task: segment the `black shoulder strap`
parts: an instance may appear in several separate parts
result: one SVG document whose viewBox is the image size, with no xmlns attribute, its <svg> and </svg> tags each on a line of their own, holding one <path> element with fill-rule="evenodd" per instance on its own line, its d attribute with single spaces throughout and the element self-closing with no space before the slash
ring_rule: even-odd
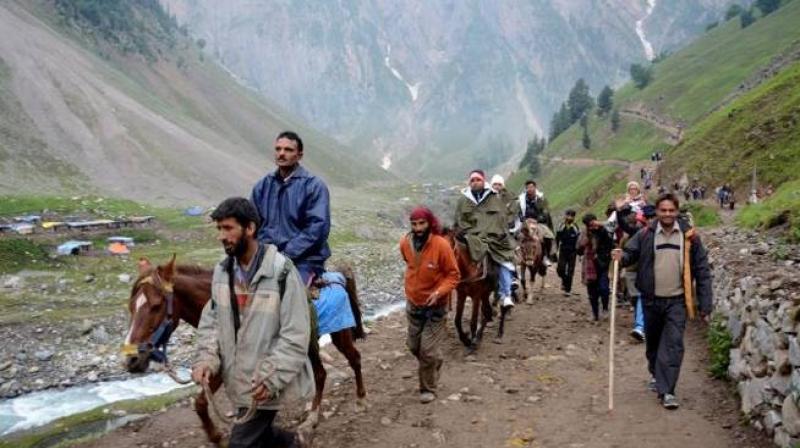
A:
<svg viewBox="0 0 800 448">
<path fill-rule="evenodd" d="M 286 287 L 286 280 L 292 266 L 292 262 L 288 258 L 284 257 L 284 261 L 283 268 L 279 274 L 278 278 L 279 288 L 279 293 L 280 295 L 279 300 L 282 300 L 285 293 Z"/>
<path fill-rule="evenodd" d="M 235 344 L 238 340 L 238 331 L 241 325 L 240 316 L 240 312 L 234 286 L 234 277 L 235 273 L 234 264 L 236 262 L 234 256 L 229 256 L 227 264 L 228 281 L 229 287 L 230 305 L 232 310 L 234 327 Z"/>
</svg>

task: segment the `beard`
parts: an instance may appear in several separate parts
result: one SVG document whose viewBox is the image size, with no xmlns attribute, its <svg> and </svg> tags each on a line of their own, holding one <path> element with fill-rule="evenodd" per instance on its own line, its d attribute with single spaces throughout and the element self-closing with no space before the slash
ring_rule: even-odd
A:
<svg viewBox="0 0 800 448">
<path fill-rule="evenodd" d="M 238 259 L 245 253 L 247 248 L 247 244 L 244 238 L 240 238 L 236 243 L 231 245 L 225 244 L 224 247 L 225 252 L 228 256 L 232 256 Z"/>
</svg>

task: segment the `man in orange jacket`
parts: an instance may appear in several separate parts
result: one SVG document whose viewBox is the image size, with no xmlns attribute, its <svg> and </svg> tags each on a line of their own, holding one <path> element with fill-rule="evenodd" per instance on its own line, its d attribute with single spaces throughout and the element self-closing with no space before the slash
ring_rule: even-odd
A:
<svg viewBox="0 0 800 448">
<path fill-rule="evenodd" d="M 460 274 L 452 249 L 447 241 L 441 235 L 441 230 L 437 219 L 429 209 L 419 206 L 410 215 L 411 231 L 400 240 L 400 251 L 406 264 L 405 279 L 405 291 L 407 298 L 408 337 L 407 344 L 409 349 L 419 362 L 420 402 L 427 403 L 434 401 L 440 371 L 443 361 L 441 346 L 446 336 L 446 308 L 450 293 L 457 285 L 460 279 Z"/>
</svg>

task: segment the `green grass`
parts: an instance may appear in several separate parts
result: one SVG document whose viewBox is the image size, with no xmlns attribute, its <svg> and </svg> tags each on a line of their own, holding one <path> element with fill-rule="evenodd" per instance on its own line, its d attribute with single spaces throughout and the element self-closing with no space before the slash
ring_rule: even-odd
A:
<svg viewBox="0 0 800 448">
<path fill-rule="evenodd" d="M 592 142 L 592 148 L 588 150 L 584 149 L 581 142 L 582 130 L 577 124 L 573 126 L 551 143 L 545 151 L 545 155 L 552 157 L 559 156 L 566 158 L 579 158 L 610 159 L 632 161 L 647 159 L 653 151 L 665 151 L 669 146 L 666 142 L 667 133 L 641 121 L 626 117 L 621 117 L 620 127 L 616 133 L 612 132 L 608 118 L 599 118 L 593 115 L 589 123 L 589 131 Z"/>
<path fill-rule="evenodd" d="M 727 378 L 727 373 L 730 360 L 730 349 L 732 345 L 731 337 L 728 331 L 724 319 L 720 316 L 715 316 L 708 330 L 707 338 L 709 346 L 710 358 L 710 362 L 709 371 L 712 377 L 719 379 L 723 379 Z"/>
<path fill-rule="evenodd" d="M 52 264 L 49 256 L 47 247 L 43 245 L 24 238 L 13 237 L 0 239 L 0 272 L 7 273 L 12 272 L 16 272 L 23 269 L 39 269 L 46 268 Z"/>
<path fill-rule="evenodd" d="M 760 19 L 748 28 L 741 29 L 738 20 L 732 20 L 721 25 L 698 39 L 690 45 L 676 52 L 662 62 L 654 66 L 654 81 L 640 92 L 631 86 L 618 93 L 616 100 L 622 102 L 642 102 L 663 114 L 690 124 L 695 122 L 717 105 L 730 93 L 737 89 L 740 84 L 766 64 L 776 55 L 800 40 L 800 2 L 792 1 L 771 15 Z"/>
<path fill-rule="evenodd" d="M 800 129 L 798 125 L 800 105 L 800 63 L 794 63 L 768 82 L 749 92 L 707 118 L 689 130 L 686 140 L 667 155 L 664 165 L 665 172 L 687 172 L 690 178 L 696 177 L 707 185 L 714 187 L 723 183 L 730 183 L 738 187 L 739 201 L 743 200 L 754 166 L 760 184 L 777 186 L 786 181 L 797 178 L 800 167 Z"/>
<path fill-rule="evenodd" d="M 722 221 L 715 207 L 695 202 L 689 202 L 685 206 L 692 215 L 695 227 L 710 227 L 718 225 L 722 223 Z"/>
<path fill-rule="evenodd" d="M 786 236 L 789 241 L 795 243 L 800 242 L 800 179 L 784 183 L 770 198 L 758 204 L 751 204 L 742 209 L 737 216 L 737 223 L 748 228 L 766 229 L 784 224 L 788 226 Z"/>
</svg>

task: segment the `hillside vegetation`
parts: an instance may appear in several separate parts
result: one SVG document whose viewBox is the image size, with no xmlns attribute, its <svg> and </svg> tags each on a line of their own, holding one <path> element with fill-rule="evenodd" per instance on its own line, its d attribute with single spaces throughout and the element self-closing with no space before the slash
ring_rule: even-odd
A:
<svg viewBox="0 0 800 448">
<path fill-rule="evenodd" d="M 712 190 L 725 182 L 735 185 L 740 204 L 744 201 L 754 165 L 757 169 L 759 183 L 776 187 L 798 177 L 800 166 L 800 62 L 800 2 L 792 1 L 744 29 L 738 20 L 732 20 L 715 27 L 691 44 L 652 65 L 652 80 L 643 89 L 627 83 L 614 94 L 614 109 L 621 112 L 619 129 L 612 131 L 610 113 L 600 117 L 593 111 L 588 115 L 587 132 L 592 147 L 585 149 L 584 130 L 577 122 L 551 142 L 543 154 L 549 158 L 618 159 L 635 162 L 647 160 L 653 151 L 665 151 L 665 160 L 659 171 L 659 177 L 665 184 L 686 175 L 691 179 L 698 179 Z M 597 185 L 613 185 L 614 191 L 591 191 L 586 202 L 598 199 L 586 209 L 600 210 L 616 195 L 624 192 L 624 180 L 607 173 L 607 180 Z M 558 182 L 545 172 L 542 176 L 543 189 L 551 192 Z M 596 166 L 582 174 L 595 180 L 604 167 Z M 751 221 L 765 222 L 770 220 L 762 217 Z M 783 199 L 795 196 L 784 193 Z"/>
</svg>

